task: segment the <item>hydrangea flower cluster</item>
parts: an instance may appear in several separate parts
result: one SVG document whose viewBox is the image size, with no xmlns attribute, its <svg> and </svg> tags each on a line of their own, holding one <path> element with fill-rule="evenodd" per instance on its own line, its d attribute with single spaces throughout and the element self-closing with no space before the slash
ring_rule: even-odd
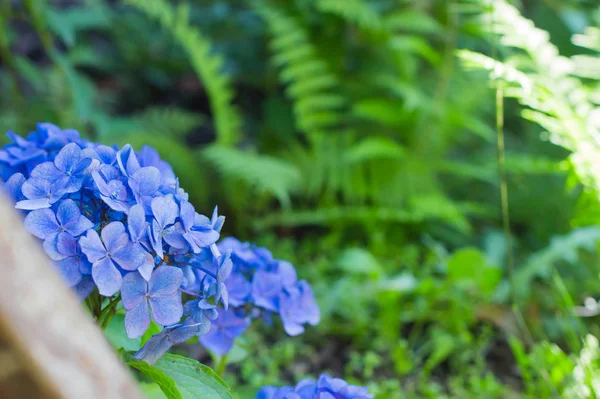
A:
<svg viewBox="0 0 600 399">
<path fill-rule="evenodd" d="M 317 325 L 320 319 L 319 309 L 314 299 L 311 287 L 305 280 L 298 281 L 296 271 L 291 263 L 275 259 L 267 249 L 247 243 L 243 243 L 234 238 L 226 238 L 217 245 L 221 252 L 230 253 L 233 266 L 231 274 L 225 283 L 229 296 L 230 309 L 220 314 L 213 324 L 213 329 L 207 334 L 200 337 L 200 341 L 206 348 L 219 355 L 223 355 L 231 350 L 235 338 L 243 333 L 250 324 L 252 319 L 261 315 L 268 320 L 273 313 L 280 315 L 286 333 L 293 336 L 304 333 L 304 324 Z"/>
<path fill-rule="evenodd" d="M 211 323 L 218 316 L 217 305 L 228 306 L 228 294 L 225 282 L 232 269 L 229 253 L 221 253 L 216 244 L 225 218 L 215 210 L 211 219 L 196 212 L 169 165 L 160 158 L 154 149 L 145 146 L 138 154 L 128 144 L 121 149 L 97 144 L 81 139 L 76 130 L 63 130 L 49 123 L 41 123 L 26 139 L 9 131 L 8 137 L 13 141 L 0 150 L 0 180 L 18 208 L 25 212 L 25 226 L 28 231 L 42 240 L 44 250 L 53 261 L 67 283 L 75 289 L 81 298 L 86 298 L 96 289 L 100 296 L 117 299 L 119 294 L 126 313 L 125 326 L 129 337 L 139 337 L 148 329 L 151 319 L 165 328 L 135 355 L 140 359 L 156 360 L 173 344 L 207 332 Z M 182 304 L 182 294 L 192 299 Z"/>
<path fill-rule="evenodd" d="M 301 381 L 294 387 L 287 386 L 279 388 L 270 386 L 264 387 L 257 393 L 256 399 L 372 399 L 373 395 L 368 393 L 367 388 L 349 385 L 346 381 L 338 378 L 333 378 L 326 374 L 322 374 L 317 381 L 306 379 Z"/>
</svg>

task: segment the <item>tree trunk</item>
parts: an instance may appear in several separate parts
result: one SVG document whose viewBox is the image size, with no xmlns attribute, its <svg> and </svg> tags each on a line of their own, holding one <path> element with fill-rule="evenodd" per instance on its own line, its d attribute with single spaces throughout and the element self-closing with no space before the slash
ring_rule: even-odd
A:
<svg viewBox="0 0 600 399">
<path fill-rule="evenodd" d="M 45 398 L 86 399 L 90 398 L 131 399 L 143 398 L 126 367 L 119 359 L 89 315 L 84 310 L 78 298 L 65 284 L 41 249 L 40 242 L 25 231 L 22 217 L 6 197 L 0 192 L 0 397 L 5 398 Z"/>
</svg>

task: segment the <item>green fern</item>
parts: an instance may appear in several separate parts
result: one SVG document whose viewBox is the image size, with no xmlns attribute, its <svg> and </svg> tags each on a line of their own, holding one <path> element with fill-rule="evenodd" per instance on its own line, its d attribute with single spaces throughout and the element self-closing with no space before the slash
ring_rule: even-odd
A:
<svg viewBox="0 0 600 399">
<path fill-rule="evenodd" d="M 358 223 L 369 227 L 372 223 L 413 224 L 436 220 L 445 222 L 463 233 L 467 232 L 471 229 L 464 214 L 481 211 L 468 203 L 456 205 L 441 198 L 428 198 L 424 198 L 422 203 L 415 202 L 405 209 L 379 206 L 339 206 L 293 211 L 284 211 L 277 213 L 273 213 L 256 222 L 254 226 L 260 229 L 276 226 L 293 227 L 316 225 L 316 226 L 330 226 L 338 224 Z"/>
<path fill-rule="evenodd" d="M 223 65 L 224 61 L 221 56 L 211 53 L 212 44 L 208 39 L 189 23 L 188 8 L 186 4 L 181 4 L 175 8 L 164 0 L 127 0 L 128 3 L 139 9 L 151 18 L 158 20 L 165 30 L 171 33 L 177 43 L 183 47 L 189 56 L 192 66 L 206 88 L 215 121 L 218 143 L 227 146 L 231 146 L 238 142 L 241 118 L 237 109 L 233 104 L 234 93 L 230 79 L 223 72 Z"/>
<path fill-rule="evenodd" d="M 513 288 L 518 297 L 523 298 L 532 293 L 530 291 L 533 279 L 538 278 L 545 280 L 550 280 L 555 269 L 555 265 L 559 262 L 566 262 L 574 265 L 580 260 L 580 250 L 596 251 L 600 238 L 600 228 L 593 226 L 576 229 L 563 236 L 554 237 L 548 247 L 531 255 L 526 261 L 524 265 L 517 270 L 514 279 L 515 285 Z M 499 297 L 504 299 L 508 297 L 509 291 L 508 285 L 505 283 L 499 293 Z"/>
<path fill-rule="evenodd" d="M 370 6 L 366 0 L 318 0 L 316 4 L 319 11 L 336 15 L 351 23 L 355 24 L 362 28 L 374 31 L 378 31 L 382 28 L 383 24 L 381 19 L 377 12 Z"/>
<path fill-rule="evenodd" d="M 98 111 L 94 116 L 97 132 L 101 139 L 108 142 L 117 139 L 121 136 L 126 135 L 136 135 L 149 136 L 154 135 L 165 136 L 182 140 L 191 131 L 204 123 L 205 118 L 197 113 L 174 107 L 152 107 L 127 117 L 114 117 Z"/>
<path fill-rule="evenodd" d="M 274 53 L 273 61 L 281 69 L 280 78 L 287 87 L 286 93 L 294 102 L 293 107 L 298 129 L 311 135 L 335 132 L 343 119 L 341 111 L 346 102 L 343 96 L 338 94 L 339 81 L 335 75 L 331 73 L 326 62 L 318 56 L 316 49 L 309 40 L 307 29 L 300 20 L 292 16 L 286 9 L 272 6 L 262 2 L 256 2 L 254 8 L 258 14 L 264 19 L 273 38 L 271 44 Z"/>
<path fill-rule="evenodd" d="M 466 66 L 490 71 L 492 79 L 501 79 L 506 85 L 504 91 L 506 95 L 515 98 L 528 108 L 523 113 L 524 117 L 538 124 L 547 130 L 553 143 L 560 145 L 572 152 L 570 160 L 581 182 L 600 196 L 600 142 L 597 138 L 600 133 L 600 120 L 594 117 L 600 110 L 593 100 L 593 92 L 586 88 L 581 80 L 571 75 L 578 70 L 576 61 L 560 55 L 557 48 L 550 43 L 548 33 L 535 27 L 531 21 L 523 17 L 516 8 L 502 0 L 497 0 L 489 11 L 484 13 L 485 25 L 492 33 L 499 35 L 503 44 L 525 52 L 527 56 L 501 62 L 481 54 L 465 50 L 459 51 L 458 55 Z M 580 40 L 593 46 L 592 32 L 587 41 L 581 36 L 577 36 Z M 592 58 L 598 63 L 600 59 L 596 54 Z"/>
<path fill-rule="evenodd" d="M 300 172 L 291 164 L 279 159 L 272 157 L 220 146 L 210 146 L 202 150 L 201 155 L 220 175 L 226 179 L 225 186 L 239 181 L 258 194 L 267 194 L 275 196 L 283 207 L 290 207 L 290 196 L 300 183 Z"/>
</svg>

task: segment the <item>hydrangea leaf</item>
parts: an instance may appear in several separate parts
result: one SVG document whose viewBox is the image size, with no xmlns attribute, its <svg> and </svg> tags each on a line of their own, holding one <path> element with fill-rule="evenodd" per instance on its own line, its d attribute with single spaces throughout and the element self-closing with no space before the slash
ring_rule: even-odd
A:
<svg viewBox="0 0 600 399">
<path fill-rule="evenodd" d="M 165 354 L 154 366 L 173 380 L 179 390 L 182 399 L 233 399 L 228 386 L 212 369 L 207 366 L 203 365 L 195 360 L 171 354 Z"/>
<path fill-rule="evenodd" d="M 182 399 L 184 398 L 180 392 L 175 381 L 164 372 L 158 368 L 142 361 L 130 361 L 126 363 L 130 366 L 134 368 L 153 381 L 158 384 L 162 391 L 168 399 Z"/>
<path fill-rule="evenodd" d="M 128 351 L 135 351 L 139 350 L 142 344 L 141 338 L 132 339 L 127 337 L 124 322 L 124 314 L 115 314 L 110 321 L 105 331 L 105 335 L 110 344 L 117 349 L 122 348 Z"/>
</svg>

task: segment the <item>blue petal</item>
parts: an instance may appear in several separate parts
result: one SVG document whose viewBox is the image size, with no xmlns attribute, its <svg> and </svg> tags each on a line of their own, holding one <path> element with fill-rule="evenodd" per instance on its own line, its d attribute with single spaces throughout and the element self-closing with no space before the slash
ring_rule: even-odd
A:
<svg viewBox="0 0 600 399">
<path fill-rule="evenodd" d="M 18 202 L 14 208 L 24 210 L 34 210 L 48 208 L 51 206 L 50 202 L 48 198 L 40 198 L 39 199 L 27 200 L 23 200 Z"/>
<path fill-rule="evenodd" d="M 78 206 L 72 199 L 67 199 L 62 201 L 58 207 L 56 216 L 63 228 L 73 236 L 78 236 L 82 234 L 93 227 L 93 223 L 83 216 L 82 216 Z"/>
<path fill-rule="evenodd" d="M 74 256 L 78 254 L 77 247 L 77 240 L 68 233 L 61 233 L 57 236 L 56 245 L 57 251 L 61 254 L 65 256 Z"/>
<path fill-rule="evenodd" d="M 122 282 L 122 277 L 120 272 L 108 257 L 94 263 L 92 269 L 92 276 L 94 281 L 98 287 L 100 294 L 108 297 L 113 295 L 121 288 Z"/>
<path fill-rule="evenodd" d="M 55 263 L 55 265 L 69 287 L 72 287 L 78 284 L 82 279 L 82 275 L 79 268 L 79 263 L 76 259 L 72 257 L 67 258 L 62 260 Z"/>
<path fill-rule="evenodd" d="M 130 208 L 127 221 L 127 226 L 131 240 L 134 242 L 138 242 L 143 239 L 146 234 L 147 230 L 148 223 L 146 222 L 144 208 L 140 205 L 135 205 Z"/>
<path fill-rule="evenodd" d="M 81 153 L 81 149 L 78 145 L 74 143 L 70 143 L 63 147 L 57 155 L 54 161 L 54 165 L 60 170 L 64 173 L 71 172 L 75 169 L 80 160 Z"/>
<path fill-rule="evenodd" d="M 24 197 L 21 191 L 21 187 L 26 180 L 24 176 L 20 173 L 15 173 L 5 182 L 4 188 L 7 193 L 14 201 L 18 201 L 24 199 Z"/>
<path fill-rule="evenodd" d="M 132 176 L 140 167 L 139 163 L 130 144 L 126 144 L 116 155 L 118 164 L 121 171 L 125 176 Z"/>
<path fill-rule="evenodd" d="M 202 345 L 209 350 L 217 355 L 222 356 L 226 354 L 230 351 L 233 346 L 234 339 L 223 332 L 215 330 L 211 328 L 211 330 L 207 334 L 200 336 L 199 340 Z"/>
<path fill-rule="evenodd" d="M 276 394 L 278 390 L 276 387 L 270 386 L 265 386 L 267 387 L 262 387 L 257 394 L 257 395 L 255 399 L 274 399 Z"/>
<path fill-rule="evenodd" d="M 101 161 L 106 164 L 111 165 L 113 164 L 116 159 L 116 152 L 110 147 L 104 145 L 100 145 L 96 147 L 96 151 Z"/>
<path fill-rule="evenodd" d="M 280 292 L 281 293 L 282 289 L 280 277 L 275 273 L 267 272 L 260 270 L 254 274 L 252 285 L 252 294 L 255 305 L 276 312 L 279 310 L 278 301 Z"/>
<path fill-rule="evenodd" d="M 137 170 L 133 173 L 132 177 L 129 181 L 129 185 L 135 193 L 141 196 L 150 196 L 156 193 L 160 187 L 161 177 L 159 170 L 156 168 L 151 166 L 149 167 L 144 167 Z"/>
<path fill-rule="evenodd" d="M 128 338 L 137 338 L 143 335 L 149 326 L 150 322 L 150 313 L 148 308 L 148 304 L 144 301 L 139 301 L 136 306 L 131 309 L 126 311 L 125 320 L 125 326 Z"/>
<path fill-rule="evenodd" d="M 58 169 L 56 167 L 52 162 L 46 162 L 36 166 L 32 171 L 30 175 L 33 178 L 45 180 L 51 182 L 58 180 L 65 177 L 64 173 Z"/>
<path fill-rule="evenodd" d="M 153 318 L 158 324 L 166 326 L 175 324 L 179 322 L 183 314 L 183 307 L 180 294 L 176 293 L 169 296 L 161 296 L 159 297 L 151 296 L 149 300 Z"/>
<path fill-rule="evenodd" d="M 178 249 L 184 249 L 190 246 L 189 245 L 183 236 L 184 232 L 182 225 L 178 221 L 173 227 L 172 231 L 164 237 L 164 240 L 171 246 Z"/>
<path fill-rule="evenodd" d="M 164 255 L 163 246 L 163 242 L 161 234 L 162 230 L 157 221 L 153 219 L 152 226 L 150 232 L 151 233 L 149 238 L 152 246 L 157 256 L 163 259 Z"/>
<path fill-rule="evenodd" d="M 277 271 L 280 276 L 283 286 L 286 287 L 295 285 L 297 281 L 297 275 L 294 266 L 290 263 L 286 261 L 282 261 L 278 261 Z"/>
<path fill-rule="evenodd" d="M 194 223 L 195 211 L 194 207 L 188 202 L 182 202 L 180 205 L 180 217 L 183 227 L 185 231 L 189 231 L 193 227 Z"/>
<path fill-rule="evenodd" d="M 39 209 L 31 212 L 26 216 L 24 223 L 26 230 L 37 237 L 43 239 L 54 237 L 59 231 L 59 226 L 57 222 L 56 217 L 53 211 L 49 209 Z"/>
<path fill-rule="evenodd" d="M 154 198 L 151 203 L 151 208 L 155 219 L 158 223 L 160 227 L 165 227 L 174 223 L 178 215 L 179 210 L 177 204 L 176 204 L 172 195 L 165 195 L 167 196 Z"/>
<path fill-rule="evenodd" d="M 78 175 L 83 173 L 92 163 L 93 161 L 91 158 L 87 157 L 82 159 L 81 159 L 73 170 L 72 172 L 74 175 Z"/>
<path fill-rule="evenodd" d="M 79 241 L 81 248 L 82 252 L 86 255 L 89 261 L 93 263 L 98 261 L 101 259 L 106 257 L 106 250 L 100 239 L 100 238 L 95 230 L 89 230 L 86 235 L 81 237 Z"/>
<path fill-rule="evenodd" d="M 102 240 L 107 250 L 107 252 L 111 253 L 118 250 L 126 245 L 130 242 L 127 234 L 126 234 L 124 225 L 120 222 L 112 222 L 107 225 L 101 230 L 101 234 Z"/>
<path fill-rule="evenodd" d="M 53 237 L 53 238 L 46 240 L 44 240 L 43 245 L 43 247 L 44 251 L 49 258 L 55 261 L 59 261 L 64 259 L 68 256 L 60 253 L 57 248 L 57 237 Z"/>
<path fill-rule="evenodd" d="M 146 303 L 145 297 L 148 291 L 148 283 L 137 273 L 128 273 L 123 279 L 121 290 L 122 302 L 125 309 L 130 310 L 136 307 L 141 302 Z"/>
<path fill-rule="evenodd" d="M 213 244 L 217 241 L 219 237 L 219 233 L 212 229 L 208 229 L 203 231 L 195 231 L 184 233 L 183 237 L 188 243 L 191 247 L 194 253 L 199 253 L 202 248 L 205 248 Z"/>
<path fill-rule="evenodd" d="M 153 260 L 152 255 L 148 254 L 145 256 L 147 257 L 147 261 L 141 266 L 137 269 L 138 273 L 145 279 L 143 280 L 149 281 L 150 279 L 155 266 Z"/>
<path fill-rule="evenodd" d="M 80 299 L 84 300 L 92 293 L 95 288 L 95 284 L 91 277 L 87 276 L 84 276 L 80 282 L 76 287 L 76 292 Z"/>
<path fill-rule="evenodd" d="M 149 281 L 149 291 L 152 297 L 169 296 L 177 293 L 183 281 L 183 273 L 180 268 L 171 266 L 162 266 L 154 270 Z"/>
<path fill-rule="evenodd" d="M 136 270 L 140 267 L 146 262 L 147 258 L 147 254 L 141 246 L 141 245 L 132 243 L 128 241 L 128 242 L 125 246 L 121 247 L 117 250 L 111 252 L 112 258 L 119 266 L 125 270 L 132 271 Z"/>
</svg>

